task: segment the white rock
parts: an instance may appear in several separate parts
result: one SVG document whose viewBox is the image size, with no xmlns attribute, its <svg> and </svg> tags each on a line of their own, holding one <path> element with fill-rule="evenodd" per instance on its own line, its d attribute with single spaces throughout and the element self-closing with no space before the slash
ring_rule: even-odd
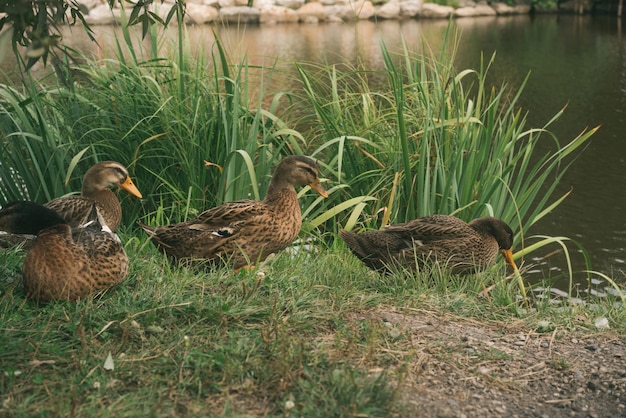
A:
<svg viewBox="0 0 626 418">
<path fill-rule="evenodd" d="M 369 19 L 375 15 L 376 10 L 371 1 L 367 0 L 360 0 L 354 2 L 348 9 L 352 11 L 347 17 L 352 20 L 352 19 L 356 18 L 364 20 Z"/>
<path fill-rule="evenodd" d="M 317 2 L 313 2 L 311 3 L 307 3 L 301 7 L 296 11 L 301 20 L 304 21 L 308 17 L 314 17 L 320 20 L 325 20 L 327 16 L 327 8 L 322 5 L 321 3 Z"/>
<path fill-rule="evenodd" d="M 608 319 L 605 317 L 600 317 L 595 320 L 594 325 L 597 329 L 609 329 L 610 327 Z"/>
<path fill-rule="evenodd" d="M 226 7 L 220 9 L 220 16 L 221 20 L 232 23 L 255 23 L 259 22 L 260 13 L 259 9 L 253 7 L 241 6 L 236 6 L 232 7 Z"/>
<path fill-rule="evenodd" d="M 275 5 L 273 0 L 254 0 L 253 5 L 253 7 L 255 7 L 261 10 L 265 8 L 269 8 L 274 6 Z"/>
<path fill-rule="evenodd" d="M 420 13 L 419 11 L 419 16 L 423 18 L 446 18 L 450 16 L 454 12 L 454 8 L 450 6 L 444 6 L 432 3 L 424 3 L 421 8 Z"/>
<path fill-rule="evenodd" d="M 476 12 L 475 7 L 471 6 L 467 6 L 469 7 L 460 7 L 454 10 L 454 16 L 459 18 L 464 17 L 472 17 L 476 15 Z"/>
<path fill-rule="evenodd" d="M 279 6 L 269 6 L 261 9 L 259 19 L 260 23 L 281 23 L 298 22 L 299 17 L 296 11 L 291 9 L 287 7 Z"/>
<path fill-rule="evenodd" d="M 401 2 L 400 3 L 400 15 L 404 17 L 413 17 L 417 16 L 422 8 L 423 0 L 406 0 Z"/>
<path fill-rule="evenodd" d="M 454 17 L 464 17 L 487 16 L 494 16 L 497 14 L 496 10 L 488 5 L 484 4 L 478 4 L 473 7 L 463 7 L 459 8 L 454 11 Z"/>
<path fill-rule="evenodd" d="M 88 15 L 84 15 L 85 21 L 90 25 L 110 25 L 120 21 L 121 12 L 120 9 L 115 9 L 111 10 L 107 4 L 103 4 L 89 11 Z"/>
<path fill-rule="evenodd" d="M 376 16 L 380 18 L 387 19 L 393 19 L 397 18 L 400 14 L 400 4 L 399 0 L 391 0 L 378 8 L 376 12 Z"/>
<path fill-rule="evenodd" d="M 515 9 L 514 8 L 514 7 L 502 2 L 495 2 L 491 4 L 491 5 L 497 13 L 499 15 L 505 15 L 514 14 Z"/>
<path fill-rule="evenodd" d="M 189 3 L 187 5 L 187 12 L 185 15 L 185 22 L 188 23 L 199 24 L 203 24 L 215 21 L 219 18 L 219 14 L 218 10 L 214 7 L 205 5 Z"/>
<path fill-rule="evenodd" d="M 303 0 L 274 0 L 274 4 L 277 6 L 281 6 L 293 9 L 297 9 L 303 5 L 304 5 L 305 1 Z"/>
</svg>

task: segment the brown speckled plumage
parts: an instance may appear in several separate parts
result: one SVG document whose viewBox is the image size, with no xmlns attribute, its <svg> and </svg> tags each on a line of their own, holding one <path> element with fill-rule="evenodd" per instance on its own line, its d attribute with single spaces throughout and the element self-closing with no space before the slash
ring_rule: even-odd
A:
<svg viewBox="0 0 626 418">
<path fill-rule="evenodd" d="M 77 227 L 86 223 L 90 213 L 91 207 L 95 202 L 108 227 L 113 231 L 117 229 L 121 221 L 122 211 L 120 203 L 116 196 L 109 188 L 118 186 L 124 189 L 134 196 L 141 198 L 141 194 L 130 178 L 127 170 L 122 164 L 112 161 L 106 161 L 95 165 L 88 169 L 83 178 L 82 188 L 80 196 L 73 195 L 56 198 L 45 204 L 45 206 L 56 211 L 70 226 Z"/>
<path fill-rule="evenodd" d="M 503 220 L 491 217 L 479 218 L 467 223 L 456 217 L 445 215 L 434 215 L 416 219 L 406 223 L 388 226 L 382 230 L 368 231 L 358 234 L 340 230 L 341 236 L 353 253 L 369 267 L 378 271 L 389 271 L 392 264 L 398 264 L 411 269 L 420 268 L 436 261 L 455 273 L 465 274 L 483 270 L 495 262 L 498 252 L 502 252 L 511 267 L 516 268 L 512 258 L 513 231 Z"/>
<path fill-rule="evenodd" d="M 88 217 L 89 225 L 73 228 L 50 209 L 32 202 L 16 202 L 0 211 L 0 224 L 4 218 L 4 228 L 10 232 L 37 234 L 24 260 L 23 271 L 24 285 L 28 296 L 40 301 L 61 300 L 75 300 L 89 295 L 94 292 L 108 288 L 122 282 L 128 273 L 129 261 L 122 244 L 117 236 L 105 226 L 102 218 L 94 202 Z M 5 210 L 11 212 L 6 216 L 2 216 Z"/>
<path fill-rule="evenodd" d="M 181 223 L 157 227 L 142 226 L 151 237 L 152 242 L 172 259 L 179 260 L 203 259 L 213 262 L 228 262 L 235 270 L 264 260 L 270 254 L 283 250 L 295 240 L 300 231 L 302 219 L 294 185 L 308 185 L 324 197 L 328 196 L 318 180 L 319 171 L 317 163 L 308 157 L 298 156 L 290 156 L 283 159 L 274 172 L 268 190 L 267 195 L 263 201 L 247 200 L 226 203 L 220 206 L 207 210 L 194 219 Z"/>
</svg>

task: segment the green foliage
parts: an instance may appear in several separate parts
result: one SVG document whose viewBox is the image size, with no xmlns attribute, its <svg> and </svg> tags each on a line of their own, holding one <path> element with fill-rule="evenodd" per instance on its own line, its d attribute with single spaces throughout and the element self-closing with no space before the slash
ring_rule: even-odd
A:
<svg viewBox="0 0 626 418">
<path fill-rule="evenodd" d="M 313 113 L 307 123 L 313 129 L 312 136 L 327 144 L 333 142 L 339 145 L 327 151 L 328 159 L 342 157 L 339 177 L 350 186 L 348 194 L 376 197 L 364 224 L 375 227 L 385 225 L 387 221 L 400 222 L 435 213 L 454 214 L 468 220 L 488 214 L 502 218 L 522 234 L 566 197 L 552 197 L 555 187 L 579 151 L 596 130 L 585 131 L 561 146 L 548 127 L 561 116 L 561 111 L 542 128 L 528 128 L 517 101 L 524 87 L 512 92 L 505 85 L 498 89 L 488 85 L 487 78 L 490 61 L 478 70 L 456 71 L 453 65 L 454 51 L 443 48 L 440 54 L 416 55 L 407 50 L 400 56 L 394 56 L 382 45 L 387 85 L 371 90 L 365 69 L 354 69 L 343 72 L 333 67 L 322 73 L 300 66 L 299 73 Z M 536 143 L 551 140 L 555 148 L 544 155 L 537 155 Z M 382 212 L 383 220 L 376 218 Z"/>
</svg>

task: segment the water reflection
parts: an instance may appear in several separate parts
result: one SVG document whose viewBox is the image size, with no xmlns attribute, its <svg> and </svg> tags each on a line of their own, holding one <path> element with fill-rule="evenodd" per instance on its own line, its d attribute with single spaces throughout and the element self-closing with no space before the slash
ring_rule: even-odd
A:
<svg viewBox="0 0 626 418">
<path fill-rule="evenodd" d="M 624 111 L 626 100 L 626 44 L 614 17 L 549 16 L 522 16 L 457 19 L 452 25 L 462 33 L 456 60 L 458 68 L 479 68 L 482 55 L 487 59 L 497 50 L 496 59 L 490 71 L 492 84 L 499 86 L 506 81 L 514 92 L 523 82 L 530 71 L 531 75 L 519 104 L 528 112 L 528 127 L 541 127 L 564 106 L 568 106 L 564 116 L 551 128 L 560 139 L 570 140 L 585 128 L 602 125 L 584 153 L 576 160 L 561 182 L 558 195 L 573 189 L 572 195 L 553 213 L 548 216 L 533 231 L 538 234 L 569 237 L 578 241 L 587 249 L 594 268 L 624 282 L 626 259 L 626 218 L 623 214 L 626 198 L 623 192 L 626 178 L 626 143 L 622 137 L 626 127 Z M 443 43 L 448 21 L 404 21 L 361 22 L 354 24 L 290 24 L 251 26 L 241 28 L 187 27 L 193 53 L 211 57 L 215 30 L 235 61 L 246 55 L 249 65 L 270 66 L 276 64 L 279 71 L 273 78 L 273 90 L 293 90 L 293 61 L 300 61 L 347 65 L 362 61 L 365 67 L 374 70 L 383 70 L 380 43 L 382 38 L 390 51 L 401 51 L 404 41 L 413 52 L 428 47 L 437 52 Z M 537 277 L 567 275 L 567 265 L 561 252 L 540 259 L 526 260 L 535 265 L 529 273 Z M 70 45 L 82 50 L 94 50 L 78 28 L 66 35 Z M 115 47 L 110 28 L 96 28 L 105 54 Z M 575 246 L 571 246 L 573 270 L 582 271 L 585 265 Z M 556 280 L 555 287 L 567 288 L 567 279 Z M 582 287 L 587 281 L 587 277 L 581 273 L 576 277 Z M 15 67 L 6 61 L 1 66 L 6 71 Z M 552 152 L 547 140 L 544 152 Z"/>
</svg>

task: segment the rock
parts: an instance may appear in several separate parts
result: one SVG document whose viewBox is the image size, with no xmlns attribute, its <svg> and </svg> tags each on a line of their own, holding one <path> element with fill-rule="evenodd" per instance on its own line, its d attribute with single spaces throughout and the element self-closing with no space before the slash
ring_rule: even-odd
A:
<svg viewBox="0 0 626 418">
<path fill-rule="evenodd" d="M 454 16 L 459 18 L 464 17 L 472 17 L 476 16 L 476 11 L 475 7 L 471 6 L 467 7 L 460 7 L 454 10 Z"/>
<path fill-rule="evenodd" d="M 376 11 L 375 7 L 370 0 L 360 0 L 353 3 L 353 16 L 359 19 L 366 20 L 371 18 L 375 15 Z"/>
<path fill-rule="evenodd" d="M 318 20 L 325 20 L 327 16 L 327 11 L 325 7 L 319 2 L 314 2 L 310 3 L 307 3 L 300 7 L 296 12 L 302 22 L 311 23 L 311 19 L 306 19 L 309 17 L 314 17 Z"/>
<path fill-rule="evenodd" d="M 494 2 L 489 5 L 495 10 L 498 15 L 507 15 L 526 14 L 530 13 L 532 6 L 530 3 L 526 3 L 522 1 L 512 5 L 502 2 Z"/>
<path fill-rule="evenodd" d="M 269 6 L 261 9 L 260 15 L 259 19 L 260 23 L 273 23 L 271 24 L 280 23 L 294 23 L 299 21 L 299 17 L 297 12 L 287 7 L 281 6 Z"/>
<path fill-rule="evenodd" d="M 186 8 L 185 23 L 198 24 L 203 24 L 215 21 L 219 18 L 219 12 L 215 7 L 204 5 L 189 3 Z"/>
<path fill-rule="evenodd" d="M 340 5 L 328 6 L 328 16 L 335 16 L 340 18 L 344 21 L 352 21 L 356 19 L 368 19 L 374 16 L 376 11 L 370 0 L 359 0 L 349 5 Z"/>
<path fill-rule="evenodd" d="M 486 4 L 477 4 L 475 8 L 476 12 L 475 16 L 494 16 L 497 14 L 495 10 L 489 5 L 485 3 Z"/>
<path fill-rule="evenodd" d="M 494 16 L 497 14 L 495 9 L 483 2 L 482 2 L 473 6 L 469 6 L 457 8 L 454 12 L 454 17 L 464 17 L 487 16 Z"/>
<path fill-rule="evenodd" d="M 454 8 L 450 6 L 444 6 L 432 3 L 424 3 L 421 8 L 419 13 L 419 17 L 424 18 L 447 18 L 454 13 Z"/>
<path fill-rule="evenodd" d="M 255 23 L 259 22 L 260 12 L 257 8 L 244 6 L 235 6 L 233 7 L 225 7 L 220 9 L 220 17 L 222 21 L 233 23 Z"/>
<path fill-rule="evenodd" d="M 400 15 L 404 17 L 413 17 L 418 16 L 422 8 L 423 0 L 406 0 L 400 3 Z"/>
<path fill-rule="evenodd" d="M 297 9 L 305 4 L 305 0 L 274 0 L 274 4 L 277 6 L 281 6 L 292 9 Z"/>
<path fill-rule="evenodd" d="M 110 25 L 120 21 L 121 15 L 120 9 L 113 9 L 112 11 L 108 4 L 104 4 L 93 8 L 95 9 L 90 10 L 88 14 L 84 16 L 86 22 L 90 25 Z"/>
<path fill-rule="evenodd" d="M 400 4 L 399 0 L 389 0 L 388 2 L 378 8 L 376 12 L 376 16 L 383 19 L 396 19 L 400 14 Z"/>
<path fill-rule="evenodd" d="M 318 24 L 320 19 L 314 16 L 305 16 L 304 18 L 300 18 L 300 20 L 302 23 L 311 24 Z"/>
</svg>

